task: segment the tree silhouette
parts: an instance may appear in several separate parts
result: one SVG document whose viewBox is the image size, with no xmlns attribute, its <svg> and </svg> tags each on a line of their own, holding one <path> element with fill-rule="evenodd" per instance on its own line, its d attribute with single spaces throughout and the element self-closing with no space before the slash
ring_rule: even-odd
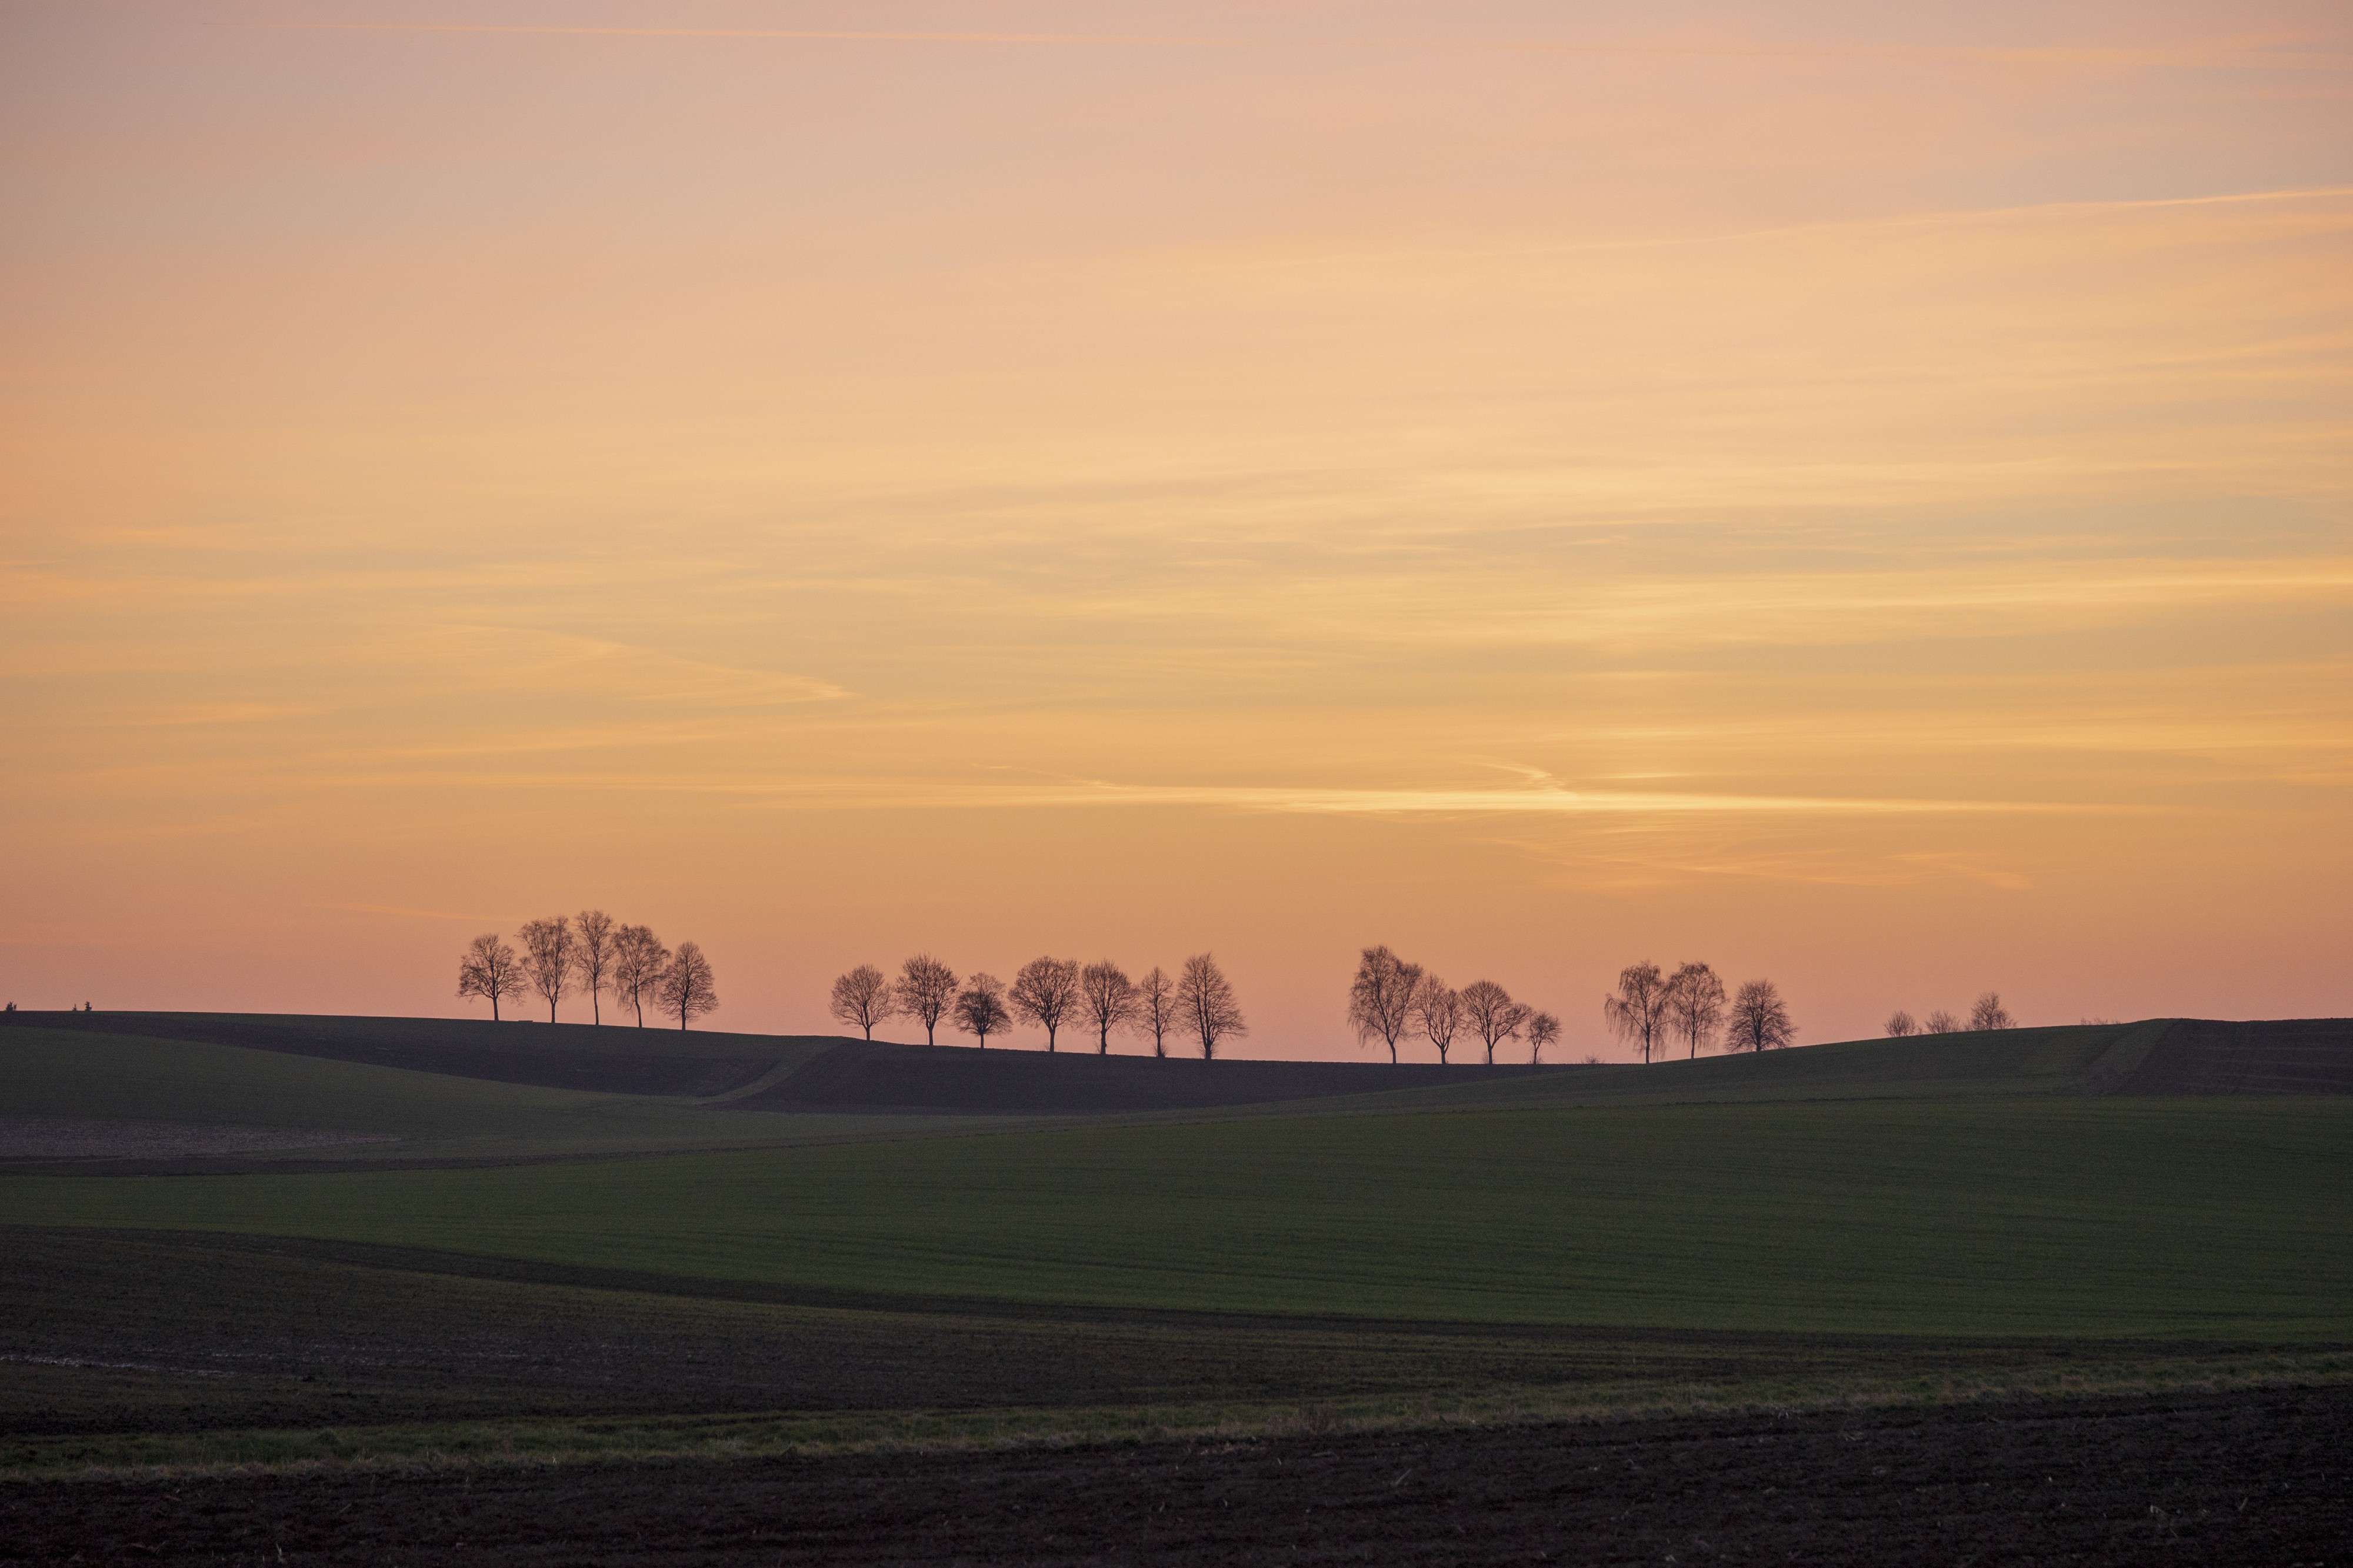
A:
<svg viewBox="0 0 2353 1568">
<path fill-rule="evenodd" d="M 831 1016 L 847 1026 L 860 1027 L 866 1039 L 871 1041 L 874 1027 L 892 1017 L 898 1010 L 890 981 L 873 965 L 862 964 L 836 979 L 832 985 L 828 1005 Z"/>
<path fill-rule="evenodd" d="M 1794 1040 L 1796 1030 L 1788 1012 L 1774 984 L 1765 978 L 1744 983 L 1731 1003 L 1727 1026 L 1727 1044 L 1731 1049 L 1754 1052 L 1787 1047 Z"/>
<path fill-rule="evenodd" d="M 1907 1011 L 1899 1009 L 1890 1016 L 1883 1026 L 1885 1036 L 1889 1037 L 1906 1037 L 1920 1032 L 1920 1026 Z"/>
<path fill-rule="evenodd" d="M 1388 1046 L 1394 1065 L 1398 1059 L 1398 1042 L 1412 1020 L 1414 997 L 1423 974 L 1422 967 L 1404 962 L 1384 944 L 1362 951 L 1359 968 L 1351 984 L 1346 1019 L 1362 1044 L 1378 1038 Z"/>
<path fill-rule="evenodd" d="M 581 987 L 592 998 L 592 1023 L 601 1025 L 600 997 L 610 985 L 616 958 L 615 922 L 601 910 L 583 910 L 577 918 L 574 967 Z"/>
<path fill-rule="evenodd" d="M 1989 990 L 1981 995 L 1974 1005 L 1968 1024 L 1968 1028 L 1976 1031 L 2008 1029 L 2015 1026 L 2015 1019 L 2001 1005 L 1998 993 Z"/>
<path fill-rule="evenodd" d="M 1156 964 L 1135 984 L 1135 1007 L 1131 1026 L 1138 1033 L 1150 1035 L 1155 1058 L 1166 1058 L 1166 1037 L 1175 1026 L 1176 1010 L 1176 983 Z"/>
<path fill-rule="evenodd" d="M 1532 1047 L 1530 1064 L 1540 1064 L 1544 1048 L 1557 1042 L 1560 1037 L 1561 1027 L 1559 1020 L 1548 1012 L 1538 1011 L 1529 1020 L 1526 1033 Z"/>
<path fill-rule="evenodd" d="M 907 1016 L 921 1022 L 925 1028 L 927 1044 L 935 1045 L 935 1026 L 956 999 L 958 981 L 954 971 L 927 953 L 920 953 L 905 961 L 895 989 L 900 1008 Z"/>
<path fill-rule="evenodd" d="M 1079 1006 L 1081 996 L 1081 967 L 1077 961 L 1041 957 L 1028 963 L 1018 972 L 1008 995 L 1012 1012 L 1018 1018 L 1047 1030 L 1049 1054 L 1055 1052 L 1059 1027 Z"/>
<path fill-rule="evenodd" d="M 957 1028 L 977 1037 L 980 1048 L 985 1049 L 988 1035 L 1004 1031 L 1013 1020 L 1006 1004 L 1006 986 L 993 975 L 982 973 L 972 975 L 954 1002 L 954 1016 Z"/>
<path fill-rule="evenodd" d="M 1413 1002 L 1413 1017 L 1436 1049 L 1441 1065 L 1446 1065 L 1451 1041 L 1464 1021 L 1464 994 L 1449 986 L 1435 974 L 1426 974 L 1418 984 Z"/>
<path fill-rule="evenodd" d="M 521 994 L 525 985 L 523 967 L 515 950 L 494 932 L 474 937 L 461 961 L 457 994 L 460 997 L 479 997 L 491 1002 L 494 1022 L 500 1019 L 500 1005 L 501 998 Z"/>
<path fill-rule="evenodd" d="M 516 934 L 522 944 L 525 973 L 533 988 L 548 1002 L 551 1024 L 555 1021 L 557 1004 L 571 989 L 577 942 L 567 918 L 561 915 L 549 919 L 528 921 Z"/>
<path fill-rule="evenodd" d="M 1642 1061 L 1647 1065 L 1666 1026 L 1667 981 L 1657 963 L 1647 961 L 1626 967 L 1620 975 L 1617 993 L 1604 999 L 1604 1018 L 1615 1034 L 1640 1046 Z"/>
<path fill-rule="evenodd" d="M 1723 983 L 1709 965 L 1703 963 L 1687 963 L 1680 966 L 1668 984 L 1667 1015 L 1674 1032 L 1687 1040 L 1688 1057 L 1694 1059 L 1701 1046 L 1711 1044 L 1724 1016 L 1725 994 Z"/>
<path fill-rule="evenodd" d="M 1188 1032 L 1199 1038 L 1204 1060 L 1213 1059 L 1217 1047 L 1225 1038 L 1248 1036 L 1248 1028 L 1231 985 L 1208 952 L 1187 958 L 1176 985 L 1177 1010 Z"/>
<path fill-rule="evenodd" d="M 1105 959 L 1087 966 L 1081 973 L 1081 995 L 1083 1016 L 1098 1029 L 1099 1055 L 1107 1055 L 1109 1035 L 1114 1027 L 1124 1027 L 1136 1016 L 1139 1002 L 1136 986 L 1114 962 Z"/>
<path fill-rule="evenodd" d="M 678 1018 L 682 1031 L 692 1019 L 713 1012 L 719 1005 L 712 967 L 696 942 L 681 941 L 659 983 L 659 996 L 663 1010 Z"/>
<path fill-rule="evenodd" d="M 1529 1009 L 1513 1001 L 1506 990 L 1497 983 L 1482 979 L 1462 989 L 1463 1005 L 1468 1022 L 1484 1045 L 1486 1065 L 1493 1065 L 1495 1050 L 1503 1041 L 1517 1037 L 1528 1018 Z"/>
<path fill-rule="evenodd" d="M 610 985 L 617 1001 L 626 999 L 635 1012 L 638 1026 L 644 1027 L 643 1010 L 648 1000 L 654 997 L 662 976 L 671 963 L 671 954 L 649 926 L 623 925 L 615 932 L 615 954 Z"/>
<path fill-rule="evenodd" d="M 1961 1022 L 1950 1013 L 1940 1008 L 1930 1011 L 1924 1021 L 1923 1032 L 1926 1034 L 1940 1035 L 1960 1032 Z"/>
</svg>

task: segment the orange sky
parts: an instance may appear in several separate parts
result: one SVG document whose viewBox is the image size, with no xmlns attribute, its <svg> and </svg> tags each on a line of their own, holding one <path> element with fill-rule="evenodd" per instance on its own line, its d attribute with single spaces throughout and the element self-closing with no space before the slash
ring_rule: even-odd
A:
<svg viewBox="0 0 2353 1568">
<path fill-rule="evenodd" d="M 2334 5 L 1687 5 L 277 4 L 0 5 L 0 993 L 20 1004 L 455 1014 L 454 960 L 470 934 L 593 902 L 712 953 L 730 1028 L 815 1029 L 831 974 L 918 949 L 1004 975 L 1040 952 L 1168 965 L 1211 948 L 1237 980 L 1259 1055 L 1357 1055 L 1339 1016 L 1356 949 L 1387 941 L 1459 983 L 1491 976 L 1567 1020 L 1566 1058 L 1609 1055 L 1598 998 L 1625 962 L 1694 958 L 1781 983 L 1810 1040 L 2000 990 L 2021 1017 L 2353 1013 L 2353 22 Z"/>
</svg>

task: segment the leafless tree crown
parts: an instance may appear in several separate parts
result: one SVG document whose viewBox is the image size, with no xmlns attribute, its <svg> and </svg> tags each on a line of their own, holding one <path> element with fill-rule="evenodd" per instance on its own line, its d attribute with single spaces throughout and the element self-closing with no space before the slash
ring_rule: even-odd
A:
<svg viewBox="0 0 2353 1568">
<path fill-rule="evenodd" d="M 836 979 L 831 988 L 828 1007 L 833 1018 L 846 1026 L 861 1028 L 864 1038 L 871 1040 L 874 1028 L 895 1015 L 898 1009 L 892 984 L 876 966 L 862 964 Z"/>
<path fill-rule="evenodd" d="M 1226 1038 L 1248 1036 L 1249 1030 L 1231 985 L 1209 952 L 1187 957 L 1176 984 L 1178 1012 L 1188 1033 L 1198 1037 L 1205 1060 L 1214 1058 L 1218 1046 Z"/>
<path fill-rule="evenodd" d="M 1727 1029 L 1729 1044 L 1732 1049 L 1754 1052 L 1786 1047 L 1793 1042 L 1797 1031 L 1788 1012 L 1774 984 L 1765 978 L 1744 983 L 1731 1003 Z"/>
<path fill-rule="evenodd" d="M 1962 1026 L 1960 1021 L 1950 1013 L 1941 1008 L 1930 1011 L 1923 1023 L 1923 1033 L 1939 1035 L 1959 1032 Z"/>
<path fill-rule="evenodd" d="M 1015 1016 L 1047 1031 L 1049 1053 L 1055 1051 L 1060 1026 L 1075 1013 L 1081 999 L 1081 966 L 1077 961 L 1039 957 L 1024 965 L 1018 973 L 1008 997 Z"/>
<path fill-rule="evenodd" d="M 1136 1033 L 1151 1037 L 1155 1057 L 1166 1057 L 1166 1037 L 1176 1026 L 1176 982 L 1156 964 L 1135 984 L 1135 1007 L 1131 1026 Z"/>
<path fill-rule="evenodd" d="M 922 1023 L 926 1031 L 927 1044 L 935 1044 L 935 1027 L 942 1017 L 946 1015 L 957 996 L 958 981 L 954 970 L 927 953 L 920 953 L 905 961 L 896 989 L 900 1007 L 906 1016 Z"/>
<path fill-rule="evenodd" d="M 577 918 L 573 964 L 579 990 L 588 994 L 592 1002 L 592 1023 L 601 1024 L 600 996 L 610 987 L 615 955 L 615 921 L 601 910 L 583 910 Z"/>
<path fill-rule="evenodd" d="M 499 1020 L 501 999 L 521 994 L 525 985 L 523 963 L 513 948 L 493 932 L 474 937 L 461 960 L 457 994 L 460 997 L 478 997 L 491 1002 L 494 1021 Z"/>
<path fill-rule="evenodd" d="M 1722 981 L 1705 963 L 1687 963 L 1681 965 L 1668 983 L 1666 1011 L 1672 1031 L 1685 1040 L 1688 1058 L 1695 1058 L 1698 1049 L 1711 1045 L 1725 1016 L 1725 992 Z"/>
<path fill-rule="evenodd" d="M 1560 1037 L 1561 1026 L 1559 1020 L 1548 1012 L 1537 1011 L 1530 1019 L 1527 1026 L 1527 1037 L 1531 1044 L 1531 1065 L 1541 1063 L 1543 1052 L 1548 1047 L 1556 1043 Z"/>
<path fill-rule="evenodd" d="M 1420 966 L 1406 963 L 1383 944 L 1363 950 L 1349 994 L 1347 1020 L 1362 1044 L 1379 1038 L 1388 1048 L 1393 1064 L 1398 1060 L 1398 1043 L 1412 1022 L 1414 995 L 1424 973 Z"/>
<path fill-rule="evenodd" d="M 528 921 L 519 930 L 518 940 L 522 942 L 525 970 L 532 986 L 549 1005 L 551 1024 L 555 1021 L 557 1003 L 572 990 L 577 942 L 567 917 L 561 916 Z"/>
<path fill-rule="evenodd" d="M 973 974 L 955 998 L 952 1009 L 957 1028 L 977 1037 L 980 1047 L 984 1049 L 989 1034 L 1003 1032 L 1013 1021 L 1006 1002 L 1007 989 L 1002 982 L 985 972 Z"/>
<path fill-rule="evenodd" d="M 1463 989 L 1462 996 L 1468 1022 L 1483 1045 L 1487 1065 L 1493 1065 L 1495 1049 L 1504 1041 L 1517 1037 L 1527 1023 L 1530 1009 L 1514 1001 L 1504 988 L 1496 983 L 1481 979 Z"/>
<path fill-rule="evenodd" d="M 1648 961 L 1627 966 L 1620 974 L 1617 991 L 1603 1001 L 1604 1018 L 1617 1036 L 1639 1046 L 1642 1061 L 1648 1064 L 1665 1030 L 1668 982 L 1658 965 Z"/>
<path fill-rule="evenodd" d="M 1464 994 L 1451 987 L 1436 974 L 1424 974 L 1415 991 L 1412 1008 L 1413 1018 L 1436 1050 L 1441 1065 L 1446 1064 L 1451 1041 L 1465 1021 Z"/>
<path fill-rule="evenodd" d="M 681 1030 L 685 1030 L 692 1019 L 708 1015 L 719 1006 L 713 968 L 695 942 L 681 942 L 659 984 L 659 999 L 664 1011 L 678 1018 Z"/>
<path fill-rule="evenodd" d="M 1109 1036 L 1113 1029 L 1125 1027 L 1135 1018 L 1139 1004 L 1137 988 L 1117 963 L 1106 958 L 1087 966 L 1081 973 L 1081 996 L 1083 1017 L 1098 1030 L 1099 1054 L 1107 1056 Z"/>
<path fill-rule="evenodd" d="M 1989 990 L 1981 995 L 1973 1005 L 1968 1025 L 1969 1030 L 1979 1031 L 2008 1029 L 2015 1026 L 2015 1019 L 2003 1006 L 1998 993 Z"/>
<path fill-rule="evenodd" d="M 1891 1015 L 1883 1026 L 1885 1035 L 1890 1037 L 1906 1037 L 1920 1032 L 1920 1026 L 1909 1012 L 1900 1009 Z"/>
<path fill-rule="evenodd" d="M 635 1014 L 638 1026 L 644 1026 L 643 1010 L 648 1001 L 656 999 L 657 989 L 671 961 L 670 952 L 647 925 L 621 925 L 614 934 L 615 950 L 610 985 L 617 1002 L 627 1000 Z"/>
</svg>

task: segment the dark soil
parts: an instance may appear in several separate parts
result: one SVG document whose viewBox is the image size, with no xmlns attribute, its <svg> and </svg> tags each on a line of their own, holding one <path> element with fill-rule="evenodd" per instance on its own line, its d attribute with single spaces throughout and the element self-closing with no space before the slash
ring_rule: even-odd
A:
<svg viewBox="0 0 2353 1568">
<path fill-rule="evenodd" d="M 2308 1019 L 2252 1022 L 2179 1021 L 2168 1029 L 2117 1092 L 2133 1095 L 2169 1096 L 2353 1094 L 2353 1020 Z"/>
<path fill-rule="evenodd" d="M 0 1485 L 0 1562 L 629 1563 L 1679 1563 L 2332 1564 L 2353 1561 L 2353 1390 L 2327 1389 L 2104 1401 L 1282 1438 L 722 1462 L 200 1479 L 49 1481 Z"/>
</svg>

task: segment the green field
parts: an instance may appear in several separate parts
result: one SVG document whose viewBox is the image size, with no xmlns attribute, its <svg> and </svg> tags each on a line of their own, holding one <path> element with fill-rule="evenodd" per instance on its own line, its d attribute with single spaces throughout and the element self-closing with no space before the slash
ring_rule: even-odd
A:
<svg viewBox="0 0 2353 1568">
<path fill-rule="evenodd" d="M 759 1417 L 767 1435 L 1067 1430 L 1285 1419 L 1333 1401 L 1363 1420 L 1451 1409 L 1636 1407 L 1673 1389 L 1735 1400 L 2125 1378 L 2343 1375 L 2353 1343 L 2353 1098 L 2105 1098 L 2085 1077 L 2144 1037 L 2111 1027 L 1850 1047 L 1205 1112 L 1072 1119 L 776 1115 L 681 1098 L 580 1092 L 172 1039 L 0 1032 L 0 1115 L 332 1129 L 398 1136 L 397 1159 L 364 1145 L 350 1169 L 193 1161 L 131 1174 L 26 1167 L 0 1176 L 0 1230 L 19 1269 L 0 1363 L 15 1427 L 34 1409 L 60 1429 L 19 1447 L 16 1463 L 218 1450 L 180 1428 L 317 1457 L 321 1424 L 378 1432 L 378 1447 L 469 1447 L 453 1421 L 522 1423 L 550 1452 L 581 1448 L 586 1415 L 671 1424 Z M 639 1322 L 627 1398 L 510 1385 L 433 1359 L 464 1323 L 584 1322 L 617 1313 Z M 322 1407 L 306 1344 L 394 1330 L 390 1300 L 417 1320 L 379 1359 L 433 1365 L 393 1392 L 345 1369 L 350 1399 Z M 770 1346 L 750 1408 L 659 1368 L 698 1360 L 678 1344 Z M 282 1397 L 189 1381 L 207 1357 L 287 1380 Z M 252 1300 L 300 1299 L 306 1317 L 251 1347 Z M 1000 1388 L 976 1368 L 1001 1362 L 1033 1369 Z M 933 1371 L 909 1384 L 877 1370 L 920 1363 Z M 104 1295 L 115 1319 L 75 1305 Z"/>
</svg>

